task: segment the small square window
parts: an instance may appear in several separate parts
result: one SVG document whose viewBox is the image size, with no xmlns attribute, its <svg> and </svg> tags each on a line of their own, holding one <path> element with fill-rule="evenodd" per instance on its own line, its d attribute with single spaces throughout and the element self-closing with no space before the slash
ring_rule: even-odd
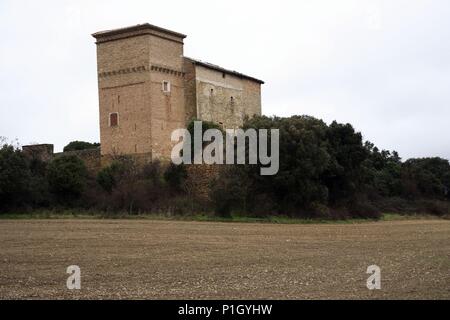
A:
<svg viewBox="0 0 450 320">
<path fill-rule="evenodd" d="M 118 126 L 118 113 L 111 113 L 109 117 L 109 123 L 110 127 L 113 127 Z"/>
<path fill-rule="evenodd" d="M 163 93 L 164 92 L 170 92 L 171 90 L 171 86 L 169 81 L 163 81 L 162 86 Z"/>
</svg>

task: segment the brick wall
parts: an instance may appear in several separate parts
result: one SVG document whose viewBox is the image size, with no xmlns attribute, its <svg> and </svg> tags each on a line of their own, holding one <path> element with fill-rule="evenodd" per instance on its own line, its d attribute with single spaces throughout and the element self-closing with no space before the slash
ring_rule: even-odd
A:
<svg viewBox="0 0 450 320">
<path fill-rule="evenodd" d="M 194 196 L 198 200 L 205 202 L 209 201 L 209 197 L 211 182 L 218 178 L 220 166 L 216 165 L 209 165 L 203 164 L 201 165 L 187 165 L 187 175 L 186 188 L 188 188 L 189 194 Z"/>
</svg>

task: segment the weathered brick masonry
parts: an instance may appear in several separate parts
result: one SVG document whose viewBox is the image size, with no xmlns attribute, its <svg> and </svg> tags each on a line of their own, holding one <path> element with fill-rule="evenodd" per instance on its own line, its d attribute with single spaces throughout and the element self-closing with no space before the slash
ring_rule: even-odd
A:
<svg viewBox="0 0 450 320">
<path fill-rule="evenodd" d="M 63 156 L 75 156 L 81 159 L 85 164 L 87 168 L 90 172 L 95 173 L 99 171 L 102 166 L 100 148 L 90 149 L 85 150 L 71 151 L 58 153 L 54 153 L 54 146 L 51 144 L 41 144 L 39 145 L 35 145 L 23 146 L 22 148 L 24 155 L 30 158 L 34 158 L 46 162 L 48 162 L 55 158 Z"/>
</svg>

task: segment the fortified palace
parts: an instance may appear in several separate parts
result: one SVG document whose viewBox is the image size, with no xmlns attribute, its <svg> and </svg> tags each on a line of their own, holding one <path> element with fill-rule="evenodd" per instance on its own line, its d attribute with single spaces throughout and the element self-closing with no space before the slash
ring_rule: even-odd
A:
<svg viewBox="0 0 450 320">
<path fill-rule="evenodd" d="M 172 149 L 171 134 L 174 129 L 184 128 L 191 119 L 196 119 L 215 122 L 227 129 L 232 129 L 241 126 L 246 115 L 251 116 L 261 114 L 261 80 L 205 62 L 185 57 L 183 47 L 185 35 L 148 24 L 144 24 L 125 28 L 100 32 L 93 34 L 97 44 L 97 59 L 100 113 L 101 155 L 122 154 L 131 155 L 135 154 L 149 156 L 153 159 L 158 158 L 169 158 Z"/>
<path fill-rule="evenodd" d="M 171 134 L 174 129 L 186 128 L 190 120 L 195 119 L 215 122 L 227 129 L 237 128 L 242 124 L 245 116 L 261 115 L 261 86 L 264 82 L 256 78 L 209 63 L 185 57 L 183 48 L 186 35 L 149 24 L 142 24 L 124 28 L 98 32 L 91 35 L 96 39 L 101 149 L 77 153 L 91 167 L 101 167 L 102 159 L 117 155 L 130 155 L 148 161 L 170 157 L 172 147 Z M 53 157 L 53 145 L 23 146 L 25 152 L 36 154 L 43 158 Z"/>
</svg>

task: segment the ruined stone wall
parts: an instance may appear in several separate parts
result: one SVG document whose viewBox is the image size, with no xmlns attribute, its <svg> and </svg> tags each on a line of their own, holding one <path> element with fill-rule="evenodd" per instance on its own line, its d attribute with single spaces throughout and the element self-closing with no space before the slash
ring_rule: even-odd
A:
<svg viewBox="0 0 450 320">
<path fill-rule="evenodd" d="M 211 188 L 211 184 L 214 180 L 218 178 L 220 171 L 220 165 L 209 165 L 203 164 L 201 165 L 186 165 L 187 174 L 187 178 L 185 183 L 185 187 L 187 190 L 189 195 L 193 196 L 197 200 L 204 202 L 208 202 Z"/>
<path fill-rule="evenodd" d="M 23 146 L 22 149 L 24 155 L 30 158 L 38 159 L 45 162 L 49 161 L 53 158 L 54 150 L 54 145 L 52 144 L 41 144 L 39 145 L 33 145 Z"/>
<path fill-rule="evenodd" d="M 95 175 L 103 168 L 110 165 L 115 160 L 119 159 L 121 156 L 113 155 L 101 155 L 100 148 L 53 153 L 53 144 L 47 144 L 43 145 L 37 145 L 23 146 L 24 155 L 31 158 L 36 158 L 46 162 L 49 162 L 56 158 L 66 156 L 75 156 L 82 160 L 91 174 Z M 188 194 L 196 200 L 202 203 L 206 203 L 210 201 L 209 197 L 211 188 L 211 184 L 219 175 L 220 165 L 209 165 L 203 164 L 201 165 L 186 165 L 187 177 L 184 187 Z M 132 154 L 131 157 L 138 167 L 152 162 L 153 160 L 150 154 Z M 169 160 L 162 159 L 164 165 L 169 165 Z"/>
<path fill-rule="evenodd" d="M 101 170 L 102 166 L 101 157 L 100 147 L 95 149 L 91 149 L 71 151 L 66 152 L 56 153 L 53 156 L 53 158 L 56 158 L 64 156 L 75 156 L 81 159 L 84 163 L 89 171 L 93 173 L 96 173 Z"/>
</svg>

